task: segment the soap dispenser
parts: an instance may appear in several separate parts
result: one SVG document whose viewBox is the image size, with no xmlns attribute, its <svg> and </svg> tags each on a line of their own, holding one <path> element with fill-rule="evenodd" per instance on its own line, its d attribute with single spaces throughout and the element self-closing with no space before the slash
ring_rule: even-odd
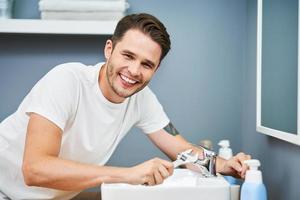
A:
<svg viewBox="0 0 300 200">
<path fill-rule="evenodd" d="M 265 186 L 263 183 L 262 178 L 262 172 L 257 168 L 261 165 L 260 164 L 259 160 L 254 159 L 250 160 L 247 160 L 243 162 L 248 165 L 250 169 L 246 171 L 246 175 L 245 180 L 242 186 L 241 193 L 241 200 L 267 200 L 267 194 Z"/>
<path fill-rule="evenodd" d="M 226 160 L 228 160 L 233 156 L 232 149 L 230 147 L 230 141 L 228 140 L 221 140 L 218 144 L 220 147 L 218 154 L 219 156 L 220 157 Z M 232 185 L 233 185 L 237 184 L 237 180 L 233 177 L 231 176 L 224 176 L 225 179 Z"/>
</svg>

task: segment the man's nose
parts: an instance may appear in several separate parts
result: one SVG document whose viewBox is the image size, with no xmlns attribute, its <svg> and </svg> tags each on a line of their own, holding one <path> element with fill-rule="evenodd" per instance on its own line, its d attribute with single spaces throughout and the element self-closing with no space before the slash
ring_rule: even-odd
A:
<svg viewBox="0 0 300 200">
<path fill-rule="evenodd" d="M 140 64 L 137 62 L 133 62 L 135 63 L 131 63 L 128 68 L 128 70 L 132 76 L 138 76 L 140 73 Z"/>
</svg>

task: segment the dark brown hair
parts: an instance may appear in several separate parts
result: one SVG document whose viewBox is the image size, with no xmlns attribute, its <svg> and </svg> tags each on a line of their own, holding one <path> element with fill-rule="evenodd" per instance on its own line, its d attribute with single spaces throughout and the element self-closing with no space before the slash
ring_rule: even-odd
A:
<svg viewBox="0 0 300 200">
<path fill-rule="evenodd" d="M 169 35 L 164 25 L 155 17 L 149 14 L 143 13 L 139 13 L 141 14 L 134 14 L 128 15 L 122 18 L 118 23 L 111 39 L 112 39 L 113 45 L 114 46 L 121 40 L 126 32 L 131 29 L 137 29 L 150 36 L 152 40 L 156 42 L 160 45 L 162 52 L 160 59 L 160 61 L 166 56 L 170 49 L 171 44 L 170 40 Z"/>
</svg>

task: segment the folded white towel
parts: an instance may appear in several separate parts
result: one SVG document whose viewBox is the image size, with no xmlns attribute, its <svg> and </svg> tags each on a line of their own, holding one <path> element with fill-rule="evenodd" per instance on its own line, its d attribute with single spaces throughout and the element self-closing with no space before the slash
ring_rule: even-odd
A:
<svg viewBox="0 0 300 200">
<path fill-rule="evenodd" d="M 127 1 L 125 0 L 83 0 L 86 1 Z M 82 0 L 63 0 L 66 1 L 84 1 Z M 50 0 L 53 1 L 59 1 L 57 0 Z M 43 0 L 39 0 L 41 1 Z M 1 1 L 2 0 L 0 0 L 0 1 Z"/>
<path fill-rule="evenodd" d="M 124 13 L 120 11 L 119 12 L 115 11 L 111 12 L 99 12 L 101 11 L 94 12 L 88 11 L 90 12 L 80 12 L 64 11 L 58 12 L 60 11 L 45 11 L 41 12 L 41 18 L 44 19 L 50 19 L 73 20 L 106 20 L 111 21 L 109 20 L 117 21 L 121 19 L 124 15 Z"/>
<path fill-rule="evenodd" d="M 39 3 L 39 10 L 42 11 L 125 11 L 128 7 L 129 9 L 129 4 L 125 1 L 95 1 L 75 0 L 71 1 L 67 0 L 55 0 L 57 1 L 51 0 L 41 0 Z"/>
</svg>

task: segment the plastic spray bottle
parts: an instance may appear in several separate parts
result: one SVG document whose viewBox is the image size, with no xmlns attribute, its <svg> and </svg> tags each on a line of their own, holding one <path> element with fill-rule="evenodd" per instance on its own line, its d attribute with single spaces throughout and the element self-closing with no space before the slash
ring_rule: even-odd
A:
<svg viewBox="0 0 300 200">
<path fill-rule="evenodd" d="M 229 159 L 233 156 L 232 149 L 230 147 L 230 141 L 228 140 L 221 140 L 218 144 L 221 148 L 220 147 L 218 155 L 222 158 L 227 160 Z M 237 184 L 237 180 L 234 177 L 230 176 L 224 176 L 224 178 L 231 184 L 229 185 L 233 185 Z"/>
<path fill-rule="evenodd" d="M 262 178 L 262 172 L 257 168 L 261 165 L 260 164 L 259 160 L 254 159 L 250 160 L 247 160 L 243 162 L 248 165 L 250 169 L 246 171 L 246 175 L 245 180 L 242 186 L 241 193 L 241 200 L 267 200 L 267 194 L 265 186 L 263 183 Z"/>
</svg>

